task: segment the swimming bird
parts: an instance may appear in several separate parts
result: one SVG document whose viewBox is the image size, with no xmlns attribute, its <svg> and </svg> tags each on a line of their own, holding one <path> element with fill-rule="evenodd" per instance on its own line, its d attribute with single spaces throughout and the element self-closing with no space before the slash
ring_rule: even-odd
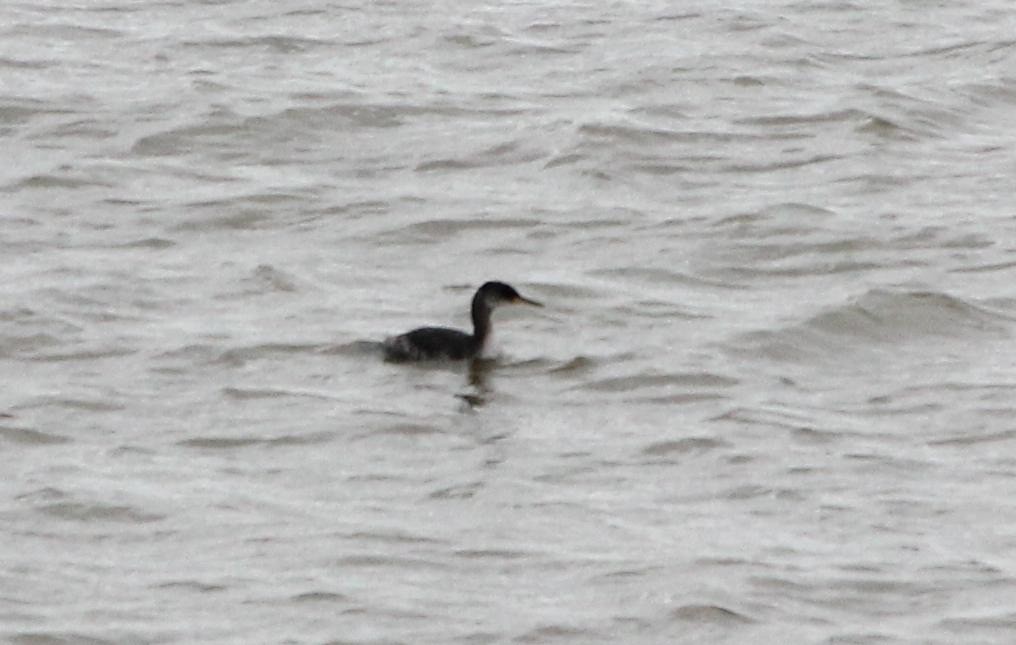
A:
<svg viewBox="0 0 1016 645">
<path fill-rule="evenodd" d="M 540 303 L 522 296 L 511 286 L 502 282 L 492 281 L 483 284 L 476 292 L 472 299 L 471 310 L 473 333 L 442 327 L 421 327 L 403 334 L 387 338 L 383 344 L 386 361 L 454 360 L 471 359 L 482 355 L 491 335 L 491 315 L 494 309 L 505 304 L 525 304 L 542 307 Z"/>
</svg>

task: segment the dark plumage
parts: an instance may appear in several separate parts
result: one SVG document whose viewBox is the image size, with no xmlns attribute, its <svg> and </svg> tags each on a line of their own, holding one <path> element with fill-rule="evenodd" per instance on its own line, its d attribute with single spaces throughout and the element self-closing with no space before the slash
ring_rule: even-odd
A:
<svg viewBox="0 0 1016 645">
<path fill-rule="evenodd" d="M 392 361 L 460 360 L 478 357 L 482 352 L 491 332 L 491 313 L 497 307 L 504 304 L 521 303 L 539 306 L 543 304 L 521 296 L 514 288 L 505 283 L 493 281 L 484 284 L 477 290 L 472 300 L 471 309 L 473 334 L 445 327 L 422 327 L 403 334 L 387 338 L 383 344 L 386 359 Z"/>
</svg>

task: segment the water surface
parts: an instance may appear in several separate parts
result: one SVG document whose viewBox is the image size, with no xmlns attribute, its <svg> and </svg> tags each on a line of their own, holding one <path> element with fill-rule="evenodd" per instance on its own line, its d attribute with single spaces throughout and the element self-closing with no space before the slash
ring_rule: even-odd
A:
<svg viewBox="0 0 1016 645">
<path fill-rule="evenodd" d="M 704 3 L 352 3 L 275 2 L 9 3 L 0 8 L 0 136 L 7 161 L 0 170 L 0 327 L 2 515 L 0 638 L 18 644 L 81 643 L 1009 643 L 1016 628 L 1016 457 L 1014 329 L 1016 83 L 1012 10 L 1000 2 L 854 4 L 849 2 Z M 405 366 L 383 363 L 370 343 L 421 324 L 466 325 L 469 297 L 487 279 L 506 280 L 548 307 L 497 312 L 498 360 L 477 366 Z"/>
</svg>

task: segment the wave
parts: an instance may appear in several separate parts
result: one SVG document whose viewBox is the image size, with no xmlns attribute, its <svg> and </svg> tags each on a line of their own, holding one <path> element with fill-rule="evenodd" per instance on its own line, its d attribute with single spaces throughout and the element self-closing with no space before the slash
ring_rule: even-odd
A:
<svg viewBox="0 0 1016 645">
<path fill-rule="evenodd" d="M 727 626 L 739 625 L 754 622 L 750 617 L 718 605 L 684 605 L 673 610 L 670 615 L 676 620 L 694 623 L 704 623 Z"/>
<path fill-rule="evenodd" d="M 236 437 L 212 436 L 201 437 L 178 441 L 176 445 L 187 448 L 207 450 L 231 450 L 256 447 L 271 448 L 281 447 L 300 446 L 310 444 L 326 443 L 332 440 L 334 436 L 329 432 L 315 432 L 303 434 L 289 434 L 268 438 L 248 436 Z"/>
<path fill-rule="evenodd" d="M 874 289 L 849 302 L 819 313 L 802 322 L 781 329 L 751 332 L 738 337 L 731 346 L 735 353 L 746 353 L 778 360 L 800 360 L 821 355 L 833 356 L 845 350 L 876 346 L 901 345 L 927 342 L 939 338 L 1001 338 L 1008 335 L 1012 321 L 1009 317 L 948 294 L 932 291 L 895 291 Z"/>
<path fill-rule="evenodd" d="M 24 428 L 0 425 L 0 439 L 13 443 L 28 445 L 44 445 L 64 443 L 71 441 L 69 438 L 61 435 L 48 433 L 28 428 Z"/>
<path fill-rule="evenodd" d="M 311 343 L 259 343 L 235 347 L 220 352 L 210 362 L 235 366 L 241 366 L 251 361 L 272 359 L 300 354 L 312 354 L 317 352 L 323 347 L 319 344 Z M 194 351 L 200 351 L 201 347 L 193 347 Z"/>
<path fill-rule="evenodd" d="M 166 517 L 161 514 L 146 512 L 132 506 L 68 501 L 57 502 L 42 506 L 38 510 L 47 515 L 64 520 L 88 522 L 108 522 L 147 523 L 161 520 Z"/>
</svg>

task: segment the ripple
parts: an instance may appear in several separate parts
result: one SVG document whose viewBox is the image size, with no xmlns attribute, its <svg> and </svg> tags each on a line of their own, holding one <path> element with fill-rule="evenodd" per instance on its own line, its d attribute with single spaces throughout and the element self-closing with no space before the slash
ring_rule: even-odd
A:
<svg viewBox="0 0 1016 645">
<path fill-rule="evenodd" d="M 14 443 L 30 445 L 48 445 L 66 443 L 72 441 L 67 437 L 55 434 L 46 433 L 31 429 L 6 426 L 0 426 L 0 439 Z"/>
<path fill-rule="evenodd" d="M 1004 442 L 1016 440 L 1016 430 L 1009 430 L 1000 432 L 980 433 L 958 436 L 929 441 L 927 444 L 937 446 L 967 446 L 979 444 Z M 1011 417 L 1012 411 L 1005 415 Z"/>
<path fill-rule="evenodd" d="M 452 552 L 457 557 L 468 559 L 493 560 L 516 560 L 531 557 L 533 553 L 525 551 L 502 549 L 463 549 Z"/>
<path fill-rule="evenodd" d="M 291 602 L 304 603 L 345 603 L 350 601 L 349 597 L 341 593 L 324 591 L 312 591 L 310 592 L 305 592 L 295 595 L 290 598 Z"/>
<path fill-rule="evenodd" d="M 234 449 L 255 446 L 264 444 L 264 440 L 255 438 L 213 437 L 201 437 L 203 438 L 188 439 L 177 442 L 177 446 L 207 449 Z"/>
<path fill-rule="evenodd" d="M 4 57 L 0 57 L 0 67 L 4 67 L 12 69 L 42 70 L 51 67 L 59 65 L 59 61 L 49 60 L 27 60 Z M 9 116 L 4 108 L 0 106 L 0 123 L 6 123 Z"/>
<path fill-rule="evenodd" d="M 322 346 L 318 344 L 302 343 L 261 343 L 257 344 L 237 347 L 220 352 L 212 361 L 238 367 L 253 361 L 269 359 L 288 356 L 296 354 L 318 353 Z M 201 346 L 191 346 L 199 350 Z"/>
<path fill-rule="evenodd" d="M 578 356 L 548 369 L 545 373 L 560 376 L 576 376 L 588 373 L 597 367 L 602 361 L 590 357 L 582 356 Z"/>
<path fill-rule="evenodd" d="M 347 567 L 354 568 L 367 568 L 372 569 L 383 568 L 388 569 L 392 568 L 407 571 L 430 570 L 449 570 L 448 566 L 442 563 L 420 558 L 385 555 L 375 555 L 351 555 L 340 558 L 334 563 L 343 570 Z"/>
<path fill-rule="evenodd" d="M 213 593 L 223 591 L 229 588 L 224 585 L 207 583 L 195 580 L 174 580 L 150 586 L 154 589 L 179 589 L 189 591 L 195 591 L 201 593 Z"/>
<path fill-rule="evenodd" d="M 65 499 L 69 496 L 67 492 L 54 487 L 45 487 L 21 494 L 15 497 L 15 500 L 35 503 L 50 502 L 57 500 Z"/>
<path fill-rule="evenodd" d="M 538 220 L 526 218 L 500 218 L 466 219 L 457 220 L 441 218 L 411 223 L 388 233 L 416 240 L 425 239 L 439 239 L 444 240 L 454 235 L 474 231 L 494 231 L 508 229 L 520 229 L 529 228 L 541 224 Z"/>
<path fill-rule="evenodd" d="M 624 377 L 613 377 L 592 381 L 581 386 L 581 389 L 605 392 L 627 392 L 664 387 L 731 387 L 738 384 L 738 380 L 720 375 L 703 372 L 696 373 L 683 373 L 648 375 L 635 375 Z"/>
<path fill-rule="evenodd" d="M 1006 318 L 959 298 L 944 293 L 929 291 L 897 292 L 873 289 L 849 304 L 816 316 L 806 323 L 808 327 L 834 335 L 859 335 L 867 338 L 888 341 L 897 341 L 918 336 L 962 336 L 969 332 L 999 335 L 1005 330 Z"/>
<path fill-rule="evenodd" d="M 112 645 L 120 641 L 102 639 L 75 632 L 45 631 L 32 631 L 30 632 L 8 632 L 4 635 L 9 638 L 12 645 Z"/>
<path fill-rule="evenodd" d="M 591 159 L 588 155 L 579 153 L 568 153 L 551 157 L 543 166 L 544 169 L 549 169 L 561 166 L 568 166 L 573 165 L 579 162 Z"/>
<path fill-rule="evenodd" d="M 740 141 L 749 141 L 753 139 L 766 138 L 748 133 L 704 131 L 681 131 L 643 126 L 612 124 L 589 123 L 579 126 L 579 133 L 593 139 L 614 139 L 629 143 L 657 145 L 665 141 L 691 143 L 724 143 Z"/>
<path fill-rule="evenodd" d="M 254 388 L 226 387 L 221 390 L 223 395 L 227 398 L 240 401 L 289 397 L 330 398 L 325 395 L 313 392 L 273 388 Z"/>
<path fill-rule="evenodd" d="M 20 35 L 29 34 L 60 40 L 74 41 L 78 39 L 120 40 L 126 35 L 124 32 L 110 28 L 85 26 L 67 23 L 51 22 L 49 23 L 27 24 L 17 25 L 11 32 Z"/>
<path fill-rule="evenodd" d="M 421 173 L 441 171 L 485 168 L 526 163 L 540 160 L 546 156 L 546 152 L 538 149 L 527 149 L 517 142 L 508 142 L 477 151 L 462 157 L 433 159 L 416 164 L 414 170 Z"/>
<path fill-rule="evenodd" d="M 737 626 L 755 622 L 747 616 L 721 606 L 713 605 L 684 605 L 671 611 L 670 615 L 674 619 L 684 622 L 713 624 L 723 626 Z"/>
<path fill-rule="evenodd" d="M 602 640 L 602 634 L 592 630 L 579 628 L 567 625 L 552 624 L 535 628 L 514 638 L 512 642 L 525 643 L 537 643 L 556 642 L 562 640 L 576 640 L 580 642 L 590 642 Z"/>
<path fill-rule="evenodd" d="M 843 159 L 844 155 L 824 154 L 817 154 L 799 157 L 795 159 L 785 159 L 778 161 L 763 163 L 742 163 L 730 164 L 724 167 L 725 172 L 740 173 L 765 173 L 780 170 L 796 169 Z"/>
<path fill-rule="evenodd" d="M 21 334 L 7 334 L 0 336 L 0 355 L 7 356 L 15 356 L 24 354 L 31 355 L 41 349 L 62 345 L 65 341 L 65 337 L 45 332 L 33 332 Z"/>
<path fill-rule="evenodd" d="M 285 155 L 304 156 L 309 147 L 321 146 L 323 134 L 344 130 L 355 132 L 366 128 L 383 129 L 400 127 L 410 119 L 425 116 L 447 117 L 473 115 L 510 117 L 519 114 L 520 110 L 472 109 L 441 103 L 435 104 L 350 102 L 341 101 L 320 106 L 287 108 L 270 114 L 246 117 L 224 109 L 206 116 L 200 124 L 169 128 L 140 137 L 132 144 L 131 153 L 142 157 L 149 156 L 192 155 L 197 151 L 205 150 L 223 157 L 272 153 L 271 159 L 289 159 Z M 498 157 L 504 157 L 510 150 L 496 146 L 467 158 L 480 164 L 495 163 Z M 527 158 L 537 153 L 518 153 Z M 403 167 L 405 162 L 401 160 L 396 167 Z M 251 143 L 258 149 L 252 151 Z"/>
<path fill-rule="evenodd" d="M 964 267 L 954 268 L 950 270 L 955 273 L 986 273 L 999 271 L 1007 273 L 1011 271 L 1016 265 L 1016 261 L 1008 261 L 1004 262 L 997 262 Z"/>
<path fill-rule="evenodd" d="M 416 544 L 447 545 L 446 541 L 426 536 L 400 531 L 371 530 L 369 531 L 359 531 L 349 534 L 348 537 L 355 540 L 367 540 L 377 542 L 392 544 Z"/>
<path fill-rule="evenodd" d="M 112 188 L 112 185 L 106 182 L 84 177 L 76 176 L 48 174 L 36 174 L 21 180 L 4 189 L 13 192 L 25 189 L 30 190 L 75 189 L 98 187 L 103 188 Z"/>
<path fill-rule="evenodd" d="M 845 348 L 861 348 L 876 344 L 913 344 L 938 338 L 1007 338 L 1010 318 L 948 294 L 928 291 L 891 291 L 874 289 L 843 305 L 831 308 L 799 324 L 775 331 L 752 332 L 741 337 L 733 344 L 733 351 L 751 351 L 773 359 L 796 361 L 823 354 L 833 355 Z"/>
<path fill-rule="evenodd" d="M 289 274 L 269 265 L 259 265 L 254 272 L 253 279 L 260 293 L 271 291 L 289 293 L 298 291 L 298 286 L 296 280 Z"/>
<path fill-rule="evenodd" d="M 1011 635 L 1016 629 L 1016 613 L 1010 612 L 996 612 L 996 613 L 978 616 L 952 617 L 941 620 L 939 624 L 942 628 L 950 632 L 963 634 L 967 638 L 971 637 L 971 632 L 999 632 L 1003 635 Z"/>
<path fill-rule="evenodd" d="M 473 497 L 479 492 L 485 488 L 484 482 L 476 481 L 441 488 L 428 494 L 428 497 L 432 499 L 468 499 Z"/>
<path fill-rule="evenodd" d="M 910 128 L 905 127 L 887 118 L 872 116 L 856 127 L 856 131 L 862 133 L 876 136 L 880 139 L 906 141 L 915 141 L 920 138 L 918 132 Z"/>
<path fill-rule="evenodd" d="M 16 409 L 32 409 L 52 407 L 56 407 L 96 413 L 121 411 L 126 408 L 124 404 L 102 400 L 70 398 L 55 396 L 42 396 L 34 399 L 27 403 L 22 403 L 12 407 Z"/>
<path fill-rule="evenodd" d="M 869 115 L 861 110 L 847 109 L 848 110 L 808 113 L 770 115 L 746 118 L 738 120 L 737 123 L 749 125 L 755 125 L 769 127 L 780 127 L 831 123 L 840 122 L 863 122 Z"/>
<path fill-rule="evenodd" d="M 437 427 L 420 424 L 404 423 L 400 423 L 380 429 L 372 431 L 362 436 L 391 435 L 405 437 L 414 437 L 438 434 L 442 434 L 444 431 Z"/>
<path fill-rule="evenodd" d="M 669 284 L 682 285 L 712 289 L 739 289 L 743 287 L 726 282 L 680 272 L 668 269 L 631 266 L 625 267 L 614 267 L 607 269 L 599 269 L 588 272 L 589 275 L 599 277 L 613 277 L 631 279 L 656 286 Z"/>
<path fill-rule="evenodd" d="M 204 124 L 171 129 L 161 132 L 144 136 L 135 141 L 130 150 L 131 154 L 142 157 L 153 156 L 163 156 L 185 154 L 191 151 L 199 144 L 212 144 L 232 136 L 241 136 L 243 132 L 242 126 L 236 123 L 223 123 L 219 124 Z"/>
<path fill-rule="evenodd" d="M 110 348 L 103 350 L 82 350 L 74 352 L 68 352 L 44 354 L 35 354 L 28 359 L 35 362 L 61 362 L 92 361 L 113 358 L 119 358 L 132 355 L 137 354 L 139 350 L 127 348 Z"/>
<path fill-rule="evenodd" d="M 102 504 L 102 503 L 60 502 L 41 506 L 38 510 L 43 513 L 64 520 L 87 522 L 104 522 L 145 523 L 154 522 L 165 519 L 164 515 L 144 512 L 131 506 Z"/>
<path fill-rule="evenodd" d="M 66 140 L 72 138 L 90 139 L 99 141 L 114 138 L 119 133 L 97 121 L 83 120 L 74 120 L 42 130 L 32 136 L 33 139 L 44 140 L 55 140 L 66 146 Z"/>
<path fill-rule="evenodd" d="M 333 433 L 326 431 L 295 435 L 286 435 L 270 438 L 244 437 L 201 437 L 177 441 L 176 445 L 183 447 L 213 450 L 229 450 L 253 447 L 279 447 L 326 443 L 334 439 Z"/>
<path fill-rule="evenodd" d="M 168 239 L 156 237 L 145 237 L 129 242 L 124 243 L 119 246 L 122 248 L 143 248 L 157 250 L 167 249 L 176 245 L 176 242 Z"/>
<path fill-rule="evenodd" d="M 280 54 L 291 54 L 303 52 L 315 48 L 330 47 L 334 45 L 331 41 L 286 35 L 263 35 L 243 38 L 230 39 L 226 38 L 211 38 L 200 40 L 181 41 L 182 47 L 221 49 L 247 49 L 251 48 L 267 49 Z"/>
<path fill-rule="evenodd" d="M 273 224 L 272 212 L 267 209 L 247 209 L 236 212 L 236 204 L 230 204 L 227 211 L 222 214 L 217 214 L 213 216 L 197 218 L 177 225 L 174 230 L 181 232 L 197 231 L 234 230 L 240 231 L 247 230 L 256 230 L 264 228 L 271 228 Z M 206 208 L 207 204 L 195 205 L 195 207 Z"/>
<path fill-rule="evenodd" d="M 724 441 L 705 437 L 690 437 L 680 439 L 655 442 L 642 449 L 642 455 L 657 457 L 667 456 L 675 454 L 686 454 L 694 452 L 704 452 L 724 447 L 729 447 L 730 444 Z"/>
<path fill-rule="evenodd" d="M 802 233 L 815 231 L 823 222 L 836 215 L 834 211 L 813 204 L 801 202 L 785 202 L 770 205 L 763 208 L 724 217 L 716 220 L 713 226 L 724 230 L 726 234 L 753 239 L 763 239 L 769 237 L 787 235 L 798 236 Z"/>
<path fill-rule="evenodd" d="M 359 340 L 346 343 L 331 345 L 321 345 L 318 352 L 325 355 L 337 355 L 353 357 L 360 357 L 374 355 L 381 356 L 384 349 L 384 344 L 380 341 Z"/>
</svg>

